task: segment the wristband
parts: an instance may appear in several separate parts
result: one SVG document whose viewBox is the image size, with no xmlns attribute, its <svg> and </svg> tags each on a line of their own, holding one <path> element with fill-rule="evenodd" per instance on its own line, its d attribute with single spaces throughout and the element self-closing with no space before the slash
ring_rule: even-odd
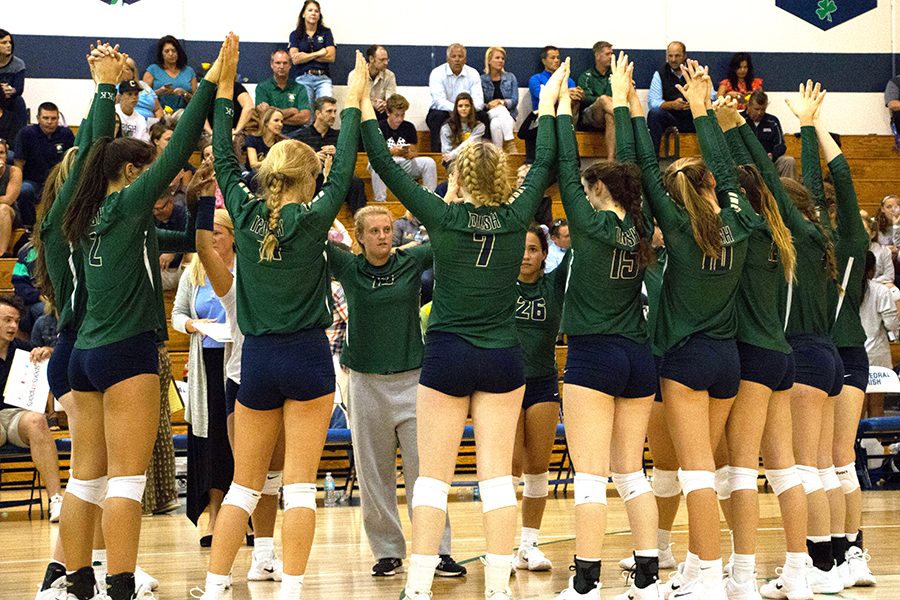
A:
<svg viewBox="0 0 900 600">
<path fill-rule="evenodd" d="M 198 200 L 198 204 L 196 222 L 196 229 L 201 230 L 213 231 L 214 227 L 215 201 L 215 196 L 201 196 Z"/>
</svg>

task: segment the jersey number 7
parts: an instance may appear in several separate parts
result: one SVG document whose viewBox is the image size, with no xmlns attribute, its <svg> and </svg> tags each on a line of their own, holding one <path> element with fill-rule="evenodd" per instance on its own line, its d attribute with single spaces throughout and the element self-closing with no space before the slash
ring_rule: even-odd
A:
<svg viewBox="0 0 900 600">
<path fill-rule="evenodd" d="M 473 242 L 482 244 L 475 265 L 477 267 L 488 267 L 491 257 L 493 249 L 495 237 L 493 234 L 489 234 L 473 233 Z"/>
</svg>

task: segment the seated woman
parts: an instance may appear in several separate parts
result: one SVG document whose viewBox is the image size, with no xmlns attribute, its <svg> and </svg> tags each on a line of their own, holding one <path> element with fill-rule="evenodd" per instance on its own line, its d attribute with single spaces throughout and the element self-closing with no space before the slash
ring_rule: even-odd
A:
<svg viewBox="0 0 900 600">
<path fill-rule="evenodd" d="M 456 98 L 453 110 L 448 121 L 441 127 L 441 148 L 444 163 L 447 164 L 453 161 L 464 147 L 474 142 L 481 140 L 485 132 L 484 124 L 478 121 L 476 117 L 473 100 L 470 94 L 462 91 Z"/>
<path fill-rule="evenodd" d="M 247 156 L 246 169 L 254 171 L 258 169 L 263 159 L 274 144 L 286 138 L 282 135 L 283 123 L 283 113 L 276 108 L 270 107 L 261 115 L 260 122 L 259 136 L 251 135 L 246 135 L 246 146 Z"/>
<path fill-rule="evenodd" d="M 15 209 L 15 204 L 21 190 L 22 178 L 22 169 L 8 161 L 9 146 L 7 140 L 0 140 L 0 255 L 11 258 L 12 232 L 15 224 L 18 220 Z"/>
<path fill-rule="evenodd" d="M 163 118 L 164 112 L 158 98 L 157 94 L 149 84 L 138 77 L 139 71 L 136 63 L 132 57 L 127 58 L 121 74 L 121 80 L 136 80 L 142 89 L 138 96 L 138 102 L 134 109 L 145 118 L 158 120 Z"/>
<path fill-rule="evenodd" d="M 149 65 L 142 78 L 156 93 L 163 108 L 167 107 L 174 111 L 185 108 L 197 88 L 197 78 L 194 69 L 187 65 L 187 56 L 178 40 L 169 34 L 158 40 L 156 54 L 156 63 Z"/>
<path fill-rule="evenodd" d="M 493 143 L 508 153 L 515 152 L 514 133 L 515 120 L 518 113 L 517 109 L 518 101 L 518 83 L 514 74 L 505 70 L 506 50 L 501 47 L 491 47 L 486 51 L 484 72 L 481 76 L 482 88 L 485 100 L 485 107 L 488 112 L 491 137 Z"/>
<path fill-rule="evenodd" d="M 738 52 L 733 55 L 729 65 L 727 77 L 719 83 L 718 92 L 718 97 L 729 96 L 736 98 L 738 102 L 738 110 L 744 110 L 750 94 L 754 91 L 763 89 L 763 79 L 755 77 L 754 70 L 750 54 L 745 52 Z"/>
</svg>

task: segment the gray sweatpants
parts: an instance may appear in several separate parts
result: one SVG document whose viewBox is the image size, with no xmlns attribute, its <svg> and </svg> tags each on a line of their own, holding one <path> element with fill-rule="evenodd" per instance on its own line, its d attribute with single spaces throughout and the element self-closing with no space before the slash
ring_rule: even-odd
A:
<svg viewBox="0 0 900 600">
<path fill-rule="evenodd" d="M 375 559 L 406 557 L 406 545 L 397 509 L 396 450 L 399 444 L 401 450 L 404 479 L 406 484 L 408 514 L 412 521 L 412 490 L 419 471 L 416 423 L 416 393 L 420 369 L 397 374 L 383 375 L 350 371 L 348 409 L 360 492 L 364 526 Z M 450 523 L 447 519 L 439 553 L 450 554 Z"/>
</svg>

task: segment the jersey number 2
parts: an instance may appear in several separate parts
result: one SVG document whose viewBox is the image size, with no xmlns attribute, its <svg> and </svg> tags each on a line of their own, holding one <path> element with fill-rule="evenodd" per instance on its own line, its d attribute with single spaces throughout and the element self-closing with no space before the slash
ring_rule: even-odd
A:
<svg viewBox="0 0 900 600">
<path fill-rule="evenodd" d="M 491 257 L 493 249 L 495 237 L 493 234 L 487 234 L 473 233 L 473 242 L 482 244 L 475 264 L 478 267 L 488 267 Z"/>
<path fill-rule="evenodd" d="M 90 234 L 91 244 L 89 255 L 89 265 L 92 267 L 103 267 L 103 260 L 99 253 L 99 249 L 101 241 L 101 237 L 95 232 Z"/>
</svg>

